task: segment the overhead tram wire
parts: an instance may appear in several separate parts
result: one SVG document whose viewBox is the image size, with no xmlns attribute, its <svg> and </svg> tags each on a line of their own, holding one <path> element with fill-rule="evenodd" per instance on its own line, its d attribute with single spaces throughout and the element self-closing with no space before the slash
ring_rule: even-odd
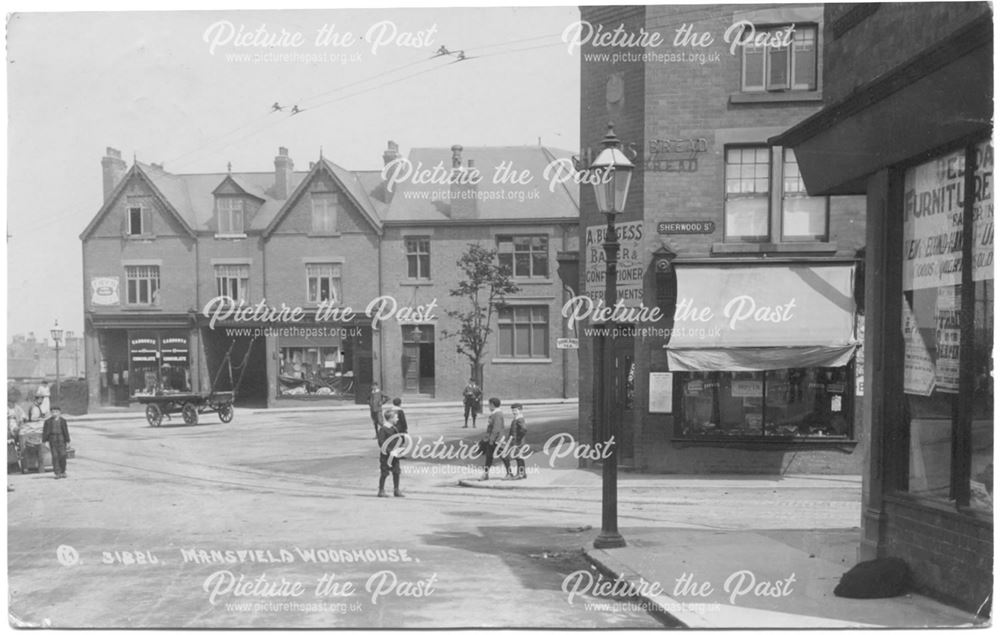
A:
<svg viewBox="0 0 1000 635">
<path fill-rule="evenodd" d="M 164 166 L 196 154 L 221 142 L 230 136 L 251 126 L 261 123 L 275 114 L 282 112 L 269 107 L 267 113 L 251 120 L 225 133 L 214 137 L 191 150 L 164 161 Z M 290 114 L 298 114 L 310 109 L 305 103 L 310 100 L 394 73 L 419 64 L 435 59 L 441 56 L 433 56 L 404 64 L 342 86 L 308 97 L 288 106 L 299 105 L 301 110 Z M 218 148 L 220 150 L 253 135 L 251 134 L 226 143 Z M 275 124 L 272 120 L 259 129 L 264 130 Z M 274 118 L 280 122 L 283 118 Z M 190 162 L 181 161 L 181 165 Z"/>
</svg>

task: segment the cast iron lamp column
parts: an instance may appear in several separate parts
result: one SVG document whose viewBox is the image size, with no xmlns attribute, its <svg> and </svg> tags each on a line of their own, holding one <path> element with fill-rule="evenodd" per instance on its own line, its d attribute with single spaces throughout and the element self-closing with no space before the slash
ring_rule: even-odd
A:
<svg viewBox="0 0 1000 635">
<path fill-rule="evenodd" d="M 60 345 L 63 334 L 63 329 L 59 328 L 58 320 L 56 320 L 53 328 L 51 329 L 50 334 L 54 342 L 56 367 L 55 388 L 55 399 L 58 400 L 60 393 L 60 359 L 59 355 L 60 349 Z"/>
<path fill-rule="evenodd" d="M 603 141 L 604 148 L 589 168 L 598 208 L 607 218 L 606 236 L 603 245 L 606 259 L 605 306 L 612 307 L 617 301 L 617 264 L 620 245 L 615 230 L 615 216 L 624 211 L 632 172 L 634 166 L 622 151 L 620 141 L 614 133 L 613 125 L 609 124 L 607 133 Z M 617 514 L 617 481 L 619 438 L 619 427 L 617 418 L 613 413 L 613 324 L 609 319 L 601 327 L 601 358 L 600 405 L 601 426 L 605 433 L 602 447 L 609 448 L 602 466 L 602 525 L 601 532 L 594 542 L 594 547 L 601 549 L 624 547 L 627 543 L 618 531 Z"/>
</svg>

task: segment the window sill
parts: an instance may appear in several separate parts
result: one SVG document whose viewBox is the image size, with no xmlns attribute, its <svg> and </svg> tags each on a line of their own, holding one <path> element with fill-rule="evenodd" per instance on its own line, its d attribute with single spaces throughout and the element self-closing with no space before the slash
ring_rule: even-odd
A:
<svg viewBox="0 0 1000 635">
<path fill-rule="evenodd" d="M 313 238 L 334 238 L 341 237 L 342 234 L 339 232 L 309 232 L 306 237 Z"/>
<path fill-rule="evenodd" d="M 143 242 L 147 242 L 155 240 L 157 236 L 150 234 L 123 234 L 126 240 Z"/>
<path fill-rule="evenodd" d="M 219 240 L 238 240 L 247 238 L 247 234 L 243 233 L 217 233 L 214 235 L 214 239 Z"/>
<path fill-rule="evenodd" d="M 494 364 L 551 364 L 553 360 L 550 358 L 494 358 L 489 361 Z"/>
<path fill-rule="evenodd" d="M 771 253 L 800 253 L 831 254 L 837 252 L 837 244 L 828 242 L 792 242 L 778 243 L 764 242 L 760 243 L 740 242 L 724 243 L 712 243 L 712 254 L 748 254 Z"/>
<path fill-rule="evenodd" d="M 401 286 L 425 286 L 434 285 L 434 280 L 427 278 L 429 279 L 409 279 L 400 281 L 399 284 Z"/>
<path fill-rule="evenodd" d="M 784 91 L 782 92 L 747 92 L 731 93 L 729 99 L 729 103 L 734 104 L 777 103 L 804 102 L 822 102 L 823 98 L 822 91 Z"/>
<path fill-rule="evenodd" d="M 519 286 L 524 285 L 549 285 L 553 282 L 551 278 L 516 278 L 512 277 L 511 280 L 513 283 Z"/>
<path fill-rule="evenodd" d="M 735 436 L 728 437 L 720 435 L 718 436 L 690 437 L 674 437 L 670 439 L 671 444 L 689 447 L 735 447 L 747 449 L 763 449 L 772 450 L 792 447 L 841 448 L 848 452 L 853 451 L 858 442 L 857 440 L 843 438 L 801 437 L 757 437 Z"/>
<path fill-rule="evenodd" d="M 148 312 L 162 311 L 161 307 L 153 305 L 135 304 L 126 304 L 128 303 L 122 305 L 124 309 L 134 311 L 150 311 Z"/>
<path fill-rule="evenodd" d="M 936 499 L 925 498 L 908 492 L 898 491 L 884 494 L 884 502 L 888 502 L 922 510 L 931 510 L 945 514 L 989 528 L 993 527 L 992 517 L 990 513 L 967 508 L 957 509 L 953 502 Z"/>
</svg>

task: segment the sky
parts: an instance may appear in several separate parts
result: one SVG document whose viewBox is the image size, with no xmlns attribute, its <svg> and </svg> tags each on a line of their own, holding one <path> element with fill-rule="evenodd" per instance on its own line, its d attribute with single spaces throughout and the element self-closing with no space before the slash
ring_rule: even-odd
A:
<svg viewBox="0 0 1000 635">
<path fill-rule="evenodd" d="M 404 154 L 413 147 L 538 144 L 578 151 L 580 61 L 561 40 L 563 29 L 580 18 L 576 6 L 505 8 L 474 7 L 265 11 L 92 12 L 13 13 L 7 23 L 7 336 L 31 332 L 46 337 L 56 318 L 64 329 L 82 333 L 84 305 L 80 234 L 102 205 L 101 159 L 107 146 L 119 149 L 126 161 L 161 162 L 169 173 L 222 172 L 231 161 L 233 171 L 271 171 L 278 146 L 287 147 L 299 170 L 321 155 L 348 169 L 379 169 L 387 140 L 396 140 Z M 441 46 L 465 53 L 468 59 L 458 62 L 456 56 L 432 57 Z M 297 54 L 299 59 L 273 61 L 261 59 L 266 53 Z M 276 44 L 272 49 L 252 45 L 254 36 L 263 44 Z M 271 112 L 276 102 L 286 110 Z M 297 104 L 300 114 L 287 114 Z"/>
</svg>

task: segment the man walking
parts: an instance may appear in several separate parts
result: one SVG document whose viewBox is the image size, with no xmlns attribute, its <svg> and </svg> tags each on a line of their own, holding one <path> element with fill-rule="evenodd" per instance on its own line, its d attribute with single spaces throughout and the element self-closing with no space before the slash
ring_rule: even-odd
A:
<svg viewBox="0 0 1000 635">
<path fill-rule="evenodd" d="M 476 418 L 481 408 L 481 402 L 482 394 L 481 390 L 475 382 L 474 378 L 470 378 L 468 383 L 463 392 L 464 414 L 464 428 L 468 428 L 470 413 L 472 418 L 473 428 L 476 428 Z"/>
<path fill-rule="evenodd" d="M 61 408 L 56 406 L 51 409 L 51 416 L 43 423 L 42 443 L 48 442 L 52 457 L 55 479 L 66 478 L 67 445 L 70 441 L 67 422 L 61 415 Z"/>
</svg>

